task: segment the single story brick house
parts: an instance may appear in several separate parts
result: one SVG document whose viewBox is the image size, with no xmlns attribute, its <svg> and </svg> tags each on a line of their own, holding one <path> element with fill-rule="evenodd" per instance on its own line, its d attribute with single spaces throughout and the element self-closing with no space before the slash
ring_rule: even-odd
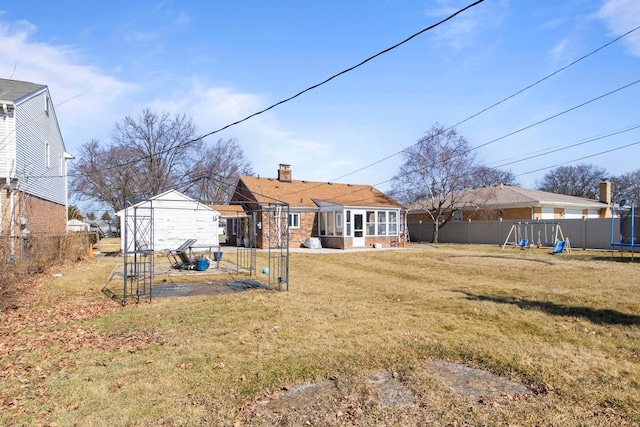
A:
<svg viewBox="0 0 640 427">
<path fill-rule="evenodd" d="M 232 220 L 230 236 L 244 233 L 243 238 L 254 234 L 257 248 L 278 247 L 282 242 L 274 242 L 273 235 L 280 232 L 280 227 L 271 223 L 269 213 L 278 210 L 287 214 L 287 228 L 290 247 L 302 247 L 309 238 L 318 238 L 323 247 L 341 249 L 364 247 L 391 247 L 399 244 L 403 228 L 402 205 L 374 187 L 369 185 L 343 184 L 292 179 L 291 165 L 280 164 L 277 173 L 277 178 L 267 178 L 252 176 L 244 176 L 240 177 L 229 205 L 241 205 L 247 215 L 245 222 Z"/>
<path fill-rule="evenodd" d="M 599 200 L 594 200 L 501 184 L 500 185 L 462 190 L 453 196 L 453 208 L 446 213 L 452 221 L 483 220 L 513 220 L 518 221 L 572 219 L 587 218 L 611 218 L 611 183 L 604 179 L 599 186 Z M 428 204 L 419 202 L 408 206 L 407 218 L 409 223 L 426 222 L 432 222 L 431 217 L 425 209 Z"/>
</svg>

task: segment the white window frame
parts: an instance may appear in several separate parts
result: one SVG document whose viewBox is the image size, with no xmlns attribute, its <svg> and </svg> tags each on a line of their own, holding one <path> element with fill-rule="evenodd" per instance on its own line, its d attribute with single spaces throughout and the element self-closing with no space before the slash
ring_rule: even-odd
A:
<svg viewBox="0 0 640 427">
<path fill-rule="evenodd" d="M 295 212 L 293 213 L 289 213 L 288 216 L 288 227 L 291 229 L 300 229 L 300 213 Z"/>
</svg>

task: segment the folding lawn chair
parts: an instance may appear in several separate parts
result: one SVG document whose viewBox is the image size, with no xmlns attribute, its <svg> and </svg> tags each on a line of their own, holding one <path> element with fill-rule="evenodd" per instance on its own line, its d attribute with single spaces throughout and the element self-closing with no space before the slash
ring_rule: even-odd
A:
<svg viewBox="0 0 640 427">
<path fill-rule="evenodd" d="M 196 264 L 196 258 L 190 255 L 192 246 L 196 243 L 196 239 L 188 239 L 181 245 L 177 249 L 173 250 L 167 250 L 166 254 L 172 264 L 172 268 L 179 269 L 193 269 Z"/>
</svg>

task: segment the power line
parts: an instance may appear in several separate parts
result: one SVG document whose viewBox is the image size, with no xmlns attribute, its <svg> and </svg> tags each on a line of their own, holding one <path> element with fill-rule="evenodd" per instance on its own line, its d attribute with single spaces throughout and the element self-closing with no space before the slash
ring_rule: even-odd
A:
<svg viewBox="0 0 640 427">
<path fill-rule="evenodd" d="M 523 162 L 529 160 L 547 155 L 592 142 L 602 139 L 617 135 L 634 130 L 640 128 L 640 124 L 639 124 L 621 130 L 598 136 L 590 138 L 565 146 L 529 156 L 525 157 L 521 159 L 503 163 L 495 168 L 501 168 L 510 165 Z"/>
<path fill-rule="evenodd" d="M 477 0 L 436 23 L 431 25 L 412 35 L 400 42 L 369 57 L 357 64 L 335 74 L 321 82 L 313 85 L 291 96 L 235 122 L 226 125 L 218 129 L 202 135 L 195 139 L 189 140 L 175 146 L 120 165 L 102 169 L 107 170 L 112 168 L 134 164 L 142 159 L 156 155 L 164 154 L 170 151 L 176 150 L 201 140 L 212 135 L 244 122 L 254 117 L 262 114 L 278 106 L 288 102 L 302 95 L 323 85 L 340 76 L 356 69 L 376 58 L 395 49 L 420 35 L 437 27 L 469 9 L 483 2 L 485 0 Z"/>
<path fill-rule="evenodd" d="M 594 54 L 636 31 L 640 29 L 639 25 L 611 41 L 603 45 L 575 60 L 563 67 L 512 94 L 472 115 L 443 130 L 445 132 L 480 115 L 489 110 L 494 108 L 499 105 L 530 89 L 539 84 Z M 362 171 L 383 162 L 400 154 L 419 143 L 415 143 L 410 146 L 351 172 L 341 176 L 332 180 L 332 182 L 346 177 Z M 490 141 L 490 142 L 475 148 L 480 148 L 491 143 L 497 141 Z M 505 138 L 512 135 L 507 135 L 502 138 Z"/>
<path fill-rule="evenodd" d="M 616 151 L 633 146 L 640 144 L 640 140 L 636 142 L 632 143 L 622 146 L 597 153 L 579 158 L 564 162 L 554 165 L 545 167 L 530 171 L 515 175 L 520 176 L 529 174 L 553 168 L 567 164 L 594 157 Z"/>
</svg>

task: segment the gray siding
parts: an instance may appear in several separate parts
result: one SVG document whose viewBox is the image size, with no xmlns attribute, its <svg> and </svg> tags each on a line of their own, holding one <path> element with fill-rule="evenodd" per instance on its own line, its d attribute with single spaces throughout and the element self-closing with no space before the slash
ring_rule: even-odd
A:
<svg viewBox="0 0 640 427">
<path fill-rule="evenodd" d="M 503 245 L 515 222 L 510 221 L 461 221 L 459 222 L 449 222 L 439 230 L 439 243 L 490 244 Z M 612 220 L 604 218 L 589 218 L 585 219 L 566 219 L 548 222 L 556 222 L 560 224 L 560 228 L 565 238 L 569 238 L 571 247 L 575 249 L 611 249 L 612 233 Z M 433 223 L 409 223 L 410 241 L 431 242 L 433 235 Z M 550 225 L 533 225 L 528 225 L 526 237 L 535 244 L 539 237 L 544 246 L 545 241 L 551 242 L 555 236 L 555 232 Z M 615 219 L 613 224 L 614 236 L 613 241 L 617 242 L 619 238 L 619 220 Z M 514 241 L 513 234 L 510 238 L 510 243 Z M 524 234 L 524 224 L 520 230 Z M 529 221 L 530 224 L 535 224 L 535 221 Z"/>
<path fill-rule="evenodd" d="M 17 149 L 14 175 L 18 177 L 21 190 L 38 197 L 64 205 L 66 204 L 66 174 L 64 157 L 65 149 L 63 140 L 59 128 L 53 104 L 49 98 L 49 110 L 45 113 L 45 98 L 50 95 L 46 89 L 19 102 L 16 106 L 15 120 L 16 132 L 16 145 Z M 47 152 L 47 143 L 49 148 Z"/>
</svg>

